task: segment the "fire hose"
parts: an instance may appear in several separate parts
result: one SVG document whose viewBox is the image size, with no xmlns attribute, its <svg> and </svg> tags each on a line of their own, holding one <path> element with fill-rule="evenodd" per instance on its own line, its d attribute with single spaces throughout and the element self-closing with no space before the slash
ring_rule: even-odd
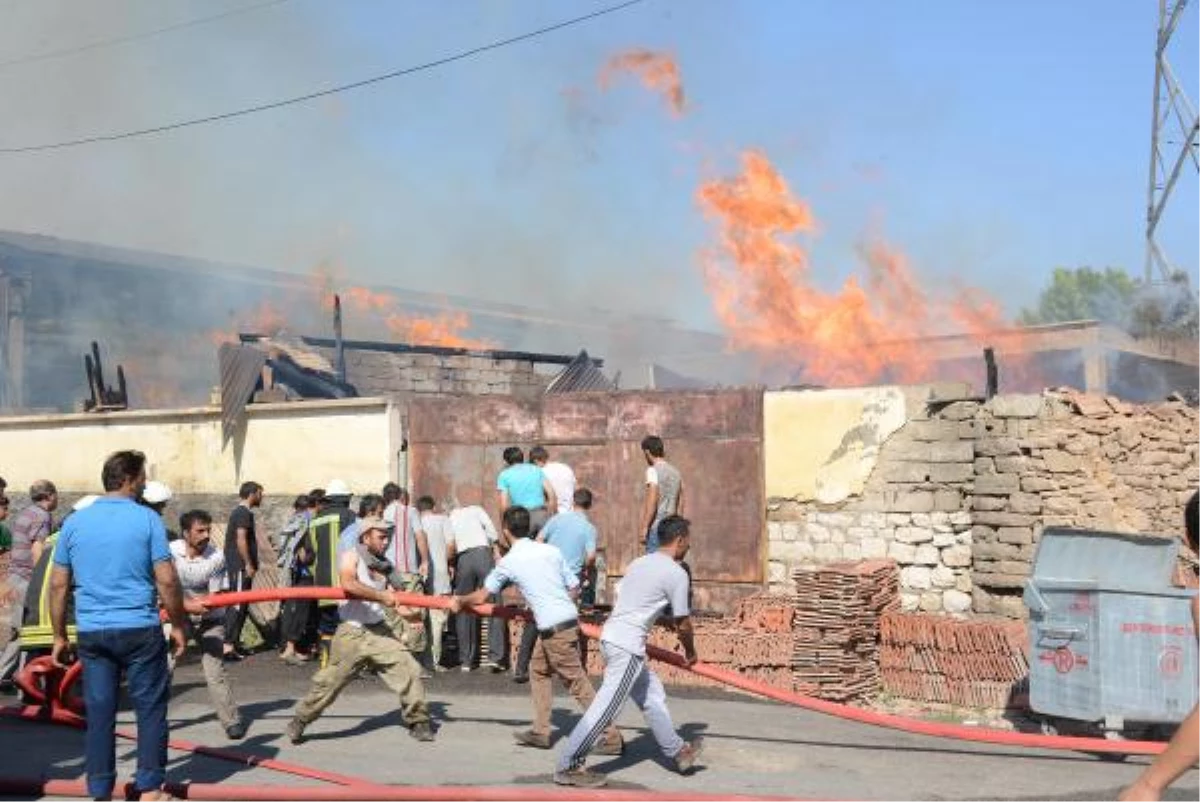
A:
<svg viewBox="0 0 1200 802">
<path fill-rule="evenodd" d="M 646 792 L 517 789 L 458 786 L 404 787 L 390 786 L 271 759 L 244 755 L 233 750 L 218 749 L 173 739 L 170 747 L 332 783 L 342 788 L 299 788 L 291 786 L 239 786 L 190 783 L 166 788 L 174 795 L 190 799 L 403 800 L 528 799 L 535 800 L 647 798 Z M 646 656 L 684 669 L 727 686 L 832 717 L 927 736 L 1029 748 L 1115 754 L 1154 755 L 1164 750 L 1166 744 L 1144 741 L 1115 741 L 1099 738 L 1034 734 L 922 721 L 835 703 L 776 688 L 718 667 L 699 662 L 689 665 L 681 654 L 648 645 Z M 85 723 L 77 701 L 69 696 L 82 673 L 79 662 L 64 671 L 43 657 L 28 664 L 15 679 L 35 705 L 3 710 L 6 714 L 80 727 Z M 335 587 L 276 588 L 217 594 L 204 598 L 205 605 L 212 608 L 272 601 L 346 599 L 345 592 Z M 81 781 L 0 778 L 0 792 L 16 794 L 87 795 Z M 398 605 L 434 609 L 451 609 L 450 599 L 396 591 Z M 527 610 L 481 603 L 464 609 L 467 613 L 511 619 L 529 617 Z M 704 795 L 692 794 L 654 794 L 657 799 L 704 799 Z M 580 631 L 586 636 L 597 640 L 601 634 L 595 625 L 580 623 Z M 120 737 L 133 739 L 132 733 L 119 732 Z"/>
</svg>

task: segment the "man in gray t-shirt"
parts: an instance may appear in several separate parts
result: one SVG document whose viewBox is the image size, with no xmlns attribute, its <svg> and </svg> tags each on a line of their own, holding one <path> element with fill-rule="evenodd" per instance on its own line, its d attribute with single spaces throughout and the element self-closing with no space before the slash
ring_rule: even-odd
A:
<svg viewBox="0 0 1200 802">
<path fill-rule="evenodd" d="M 657 436 L 648 436 L 640 443 L 648 466 L 645 475 L 645 495 L 641 517 L 647 554 L 654 554 L 658 549 L 657 528 L 666 517 L 673 515 L 682 515 L 683 483 L 679 470 L 666 460 L 663 440 Z"/>
<path fill-rule="evenodd" d="M 644 715 L 662 752 L 675 763 L 680 773 L 687 773 L 694 765 L 703 745 L 700 739 L 687 743 L 677 734 L 671 720 L 662 683 L 646 662 L 646 641 L 651 627 L 668 606 L 672 609 L 673 623 L 689 666 L 697 661 L 689 613 L 689 577 L 680 564 L 689 549 L 689 521 L 673 514 L 663 519 L 658 529 L 658 551 L 633 560 L 618 587 L 616 606 L 601 632 L 600 646 L 605 663 L 603 683 L 585 714 L 570 735 L 557 763 L 554 780 L 558 784 L 593 788 L 605 785 L 605 777 L 583 767 L 586 756 L 619 713 L 626 699 L 631 697 Z"/>
</svg>

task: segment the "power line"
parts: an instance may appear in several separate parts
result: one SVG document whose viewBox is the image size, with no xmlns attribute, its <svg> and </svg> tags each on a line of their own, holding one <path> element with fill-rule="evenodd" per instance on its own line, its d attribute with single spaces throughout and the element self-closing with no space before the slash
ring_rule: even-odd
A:
<svg viewBox="0 0 1200 802">
<path fill-rule="evenodd" d="M 154 37 L 167 33 L 251 12 L 290 1 L 288 0 L 271 0 L 265 2 L 230 10 L 222 13 L 181 22 L 156 29 L 109 39 L 100 40 L 69 48 L 33 54 L 8 60 L 0 61 L 0 70 L 17 65 L 56 59 L 85 52 Z"/>
<path fill-rule="evenodd" d="M 161 133 L 198 125 L 212 123 L 301 103 L 439 67 L 579 24 L 637 5 L 645 0 L 627 0 L 618 4 L 518 35 L 495 41 L 437 59 L 357 81 L 302 95 L 222 113 L 141 129 L 112 134 L 103 134 L 50 143 L 0 148 L 0 154 L 25 153 L 61 149 L 95 143 L 113 141 Z"/>
</svg>

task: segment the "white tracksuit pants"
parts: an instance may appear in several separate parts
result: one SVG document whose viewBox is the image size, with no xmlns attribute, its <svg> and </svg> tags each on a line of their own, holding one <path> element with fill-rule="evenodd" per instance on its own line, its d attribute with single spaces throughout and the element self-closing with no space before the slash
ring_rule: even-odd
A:
<svg viewBox="0 0 1200 802">
<path fill-rule="evenodd" d="M 605 664 L 603 682 L 590 706 L 573 730 L 558 758 L 557 769 L 563 771 L 582 766 L 588 754 L 620 712 L 627 698 L 631 697 L 643 714 L 663 754 L 673 759 L 686 744 L 676 732 L 666 705 L 666 695 L 661 680 L 649 669 L 645 655 L 637 655 L 603 640 L 600 645 Z"/>
</svg>

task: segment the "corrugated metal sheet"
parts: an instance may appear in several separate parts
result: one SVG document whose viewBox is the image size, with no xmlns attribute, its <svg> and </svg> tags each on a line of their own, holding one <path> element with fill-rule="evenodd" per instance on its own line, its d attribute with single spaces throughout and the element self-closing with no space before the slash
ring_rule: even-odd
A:
<svg viewBox="0 0 1200 802">
<path fill-rule="evenodd" d="M 616 389 L 615 383 L 606 376 L 599 368 L 596 362 L 583 349 L 560 373 L 553 378 L 545 391 L 546 394 L 556 394 L 586 391 L 611 391 Z"/>
<path fill-rule="evenodd" d="M 218 354 L 220 377 L 222 437 L 224 445 L 231 439 L 244 414 L 246 405 L 252 397 L 267 360 L 267 354 L 254 346 L 226 344 L 221 345 Z"/>
</svg>

